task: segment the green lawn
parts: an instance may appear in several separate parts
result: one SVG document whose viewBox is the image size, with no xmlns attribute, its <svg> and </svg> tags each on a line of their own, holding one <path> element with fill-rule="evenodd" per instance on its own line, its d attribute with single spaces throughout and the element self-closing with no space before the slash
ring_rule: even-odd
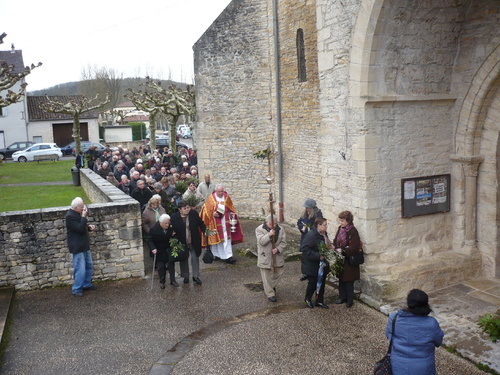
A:
<svg viewBox="0 0 500 375">
<path fill-rule="evenodd" d="M 71 169 L 74 165 L 74 160 L 62 160 L 54 162 L 51 161 L 20 163 L 10 161 L 6 163 L 2 163 L 0 167 L 0 184 L 12 184 L 34 182 L 70 181 L 72 181 L 71 173 Z"/>
<path fill-rule="evenodd" d="M 3 163 L 0 167 L 0 212 L 34 209 L 62 206 L 69 206 L 73 198 L 79 196 L 83 198 L 85 202 L 90 202 L 81 186 L 65 185 L 25 186 L 1 186 L 7 184 L 15 184 L 37 182 L 72 181 L 71 169 L 74 165 L 74 160 L 64 160 L 55 162 L 50 161 L 37 163 L 36 162 L 24 163 Z"/>
</svg>

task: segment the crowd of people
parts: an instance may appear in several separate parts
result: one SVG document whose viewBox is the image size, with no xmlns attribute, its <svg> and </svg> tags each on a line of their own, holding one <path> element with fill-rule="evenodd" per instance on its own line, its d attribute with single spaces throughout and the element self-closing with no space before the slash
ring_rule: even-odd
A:
<svg viewBox="0 0 500 375">
<path fill-rule="evenodd" d="M 206 174 L 204 184 L 198 189 L 199 180 L 196 150 L 181 147 L 175 152 L 168 148 L 158 149 L 152 151 L 145 145 L 138 147 L 134 147 L 130 150 L 121 146 L 111 149 L 109 144 L 101 154 L 95 146 L 91 146 L 85 153 L 80 152 L 77 156 L 75 163 L 78 168 L 84 167 L 86 162 L 87 167 L 139 202 L 142 212 L 146 209 L 152 196 L 156 194 L 161 195 L 161 205 L 167 213 L 175 212 L 177 203 L 182 199 L 196 203 L 198 211 L 209 193 L 215 190 L 215 186 L 210 184 L 210 176 Z"/>
<path fill-rule="evenodd" d="M 175 263 L 179 263 L 181 277 L 185 284 L 190 283 L 189 258 L 191 262 L 192 279 L 195 284 L 201 285 L 199 260 L 203 248 L 208 248 L 215 258 L 231 264 L 235 262 L 231 245 L 244 241 L 243 233 L 232 201 L 222 185 L 213 183 L 207 173 L 199 184 L 196 151 L 181 149 L 176 155 L 169 149 L 150 151 L 142 147 L 131 151 L 119 147 L 115 150 L 107 150 L 101 155 L 94 155 L 92 149 L 85 158 L 90 168 L 139 202 L 142 212 L 142 226 L 151 254 L 154 258 L 161 289 L 165 288 L 167 270 L 172 287 L 180 287 L 176 280 Z M 328 221 L 324 218 L 314 199 L 309 198 L 303 204 L 304 210 L 296 223 L 301 235 L 300 243 L 302 280 L 307 280 L 304 302 L 308 308 L 318 307 L 328 309 L 324 296 L 326 280 L 331 270 L 328 260 L 320 248 L 337 252 L 343 260 L 341 271 L 335 275 L 338 279 L 338 298 L 335 303 L 352 307 L 354 302 L 354 282 L 360 279 L 360 266 L 349 263 L 348 259 L 360 251 L 363 245 L 354 223 L 353 213 L 343 210 L 338 216 L 339 225 L 332 240 L 328 236 Z M 435 373 L 434 349 L 442 343 L 443 333 L 436 320 L 428 316 L 431 311 L 426 292 L 416 289 L 410 292 L 407 299 L 407 308 L 390 315 L 386 331 L 392 350 L 390 360 L 394 374 Z M 277 302 L 276 288 L 284 272 L 284 253 L 286 246 L 286 232 L 270 214 L 255 230 L 258 257 L 257 266 L 260 270 L 264 293 L 270 302 Z M 66 218 L 68 233 L 68 245 L 73 255 L 74 276 L 73 295 L 82 296 L 84 290 L 92 290 L 96 288 L 92 283 L 92 263 L 86 230 L 96 230 L 86 222 L 87 210 L 81 198 L 75 198 Z M 76 159 L 81 168 L 84 159 L 81 154 Z M 176 243 L 180 244 L 182 251 L 176 251 Z"/>
</svg>

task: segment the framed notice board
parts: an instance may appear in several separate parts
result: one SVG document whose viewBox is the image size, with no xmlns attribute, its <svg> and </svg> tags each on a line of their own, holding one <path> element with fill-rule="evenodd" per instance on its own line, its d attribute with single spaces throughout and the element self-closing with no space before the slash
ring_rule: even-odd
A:
<svg viewBox="0 0 500 375">
<path fill-rule="evenodd" d="M 401 179 L 401 189 L 402 217 L 407 218 L 415 216 L 450 211 L 450 173 L 443 175 L 438 175 L 422 177 Z"/>
</svg>

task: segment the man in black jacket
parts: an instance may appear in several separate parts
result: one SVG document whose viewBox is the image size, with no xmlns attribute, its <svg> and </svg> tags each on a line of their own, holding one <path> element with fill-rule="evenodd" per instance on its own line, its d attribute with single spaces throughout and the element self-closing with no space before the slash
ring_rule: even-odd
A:
<svg viewBox="0 0 500 375">
<path fill-rule="evenodd" d="M 83 290 L 94 290 L 98 288 L 92 284 L 93 266 L 88 236 L 88 230 L 95 231 L 95 225 L 87 225 L 87 219 L 88 211 L 81 197 L 77 197 L 72 201 L 70 210 L 67 212 L 66 217 L 67 241 L 69 250 L 72 254 L 74 273 L 74 282 L 72 288 L 73 295 L 77 297 L 83 297 Z"/>
<path fill-rule="evenodd" d="M 186 201 L 182 200 L 178 203 L 179 210 L 172 215 L 171 220 L 172 225 L 180 242 L 185 245 L 190 254 L 193 277 L 193 281 L 199 285 L 203 284 L 200 278 L 199 263 L 199 256 L 201 255 L 202 245 L 201 236 L 205 233 L 206 227 L 204 223 L 201 219 L 197 211 L 191 208 Z M 189 276 L 184 278 L 184 283 L 189 283 Z"/>
</svg>

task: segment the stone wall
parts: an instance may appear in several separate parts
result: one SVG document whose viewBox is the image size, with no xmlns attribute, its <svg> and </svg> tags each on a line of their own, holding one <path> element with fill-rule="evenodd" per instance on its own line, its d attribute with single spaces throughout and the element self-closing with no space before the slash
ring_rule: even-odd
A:
<svg viewBox="0 0 500 375">
<path fill-rule="evenodd" d="M 362 284 L 364 291 L 376 300 L 400 299 L 412 286 L 433 290 L 467 278 L 494 272 L 495 266 L 487 264 L 500 259 L 497 236 L 499 212 L 498 175 L 499 128 L 497 124 L 500 80 L 495 55 L 500 49 L 500 37 L 498 3 L 485 0 L 463 0 L 439 2 L 427 0 L 418 2 L 389 0 L 306 1 L 280 0 L 278 4 L 283 128 L 283 169 L 285 221 L 295 222 L 306 196 L 316 199 L 326 218 L 333 222 L 341 210 L 351 210 L 365 246 L 368 261 L 362 268 Z M 199 118 L 202 124 L 196 135 L 201 140 L 199 157 L 218 182 L 227 182 L 235 204 L 248 213 L 260 216 L 267 187 L 260 182 L 267 171 L 250 155 L 252 151 L 265 148 L 268 142 L 276 143 L 274 54 L 272 32 L 272 2 L 234 0 L 195 46 L 195 67 Z M 451 212 L 408 218 L 401 218 L 401 179 L 451 173 Z M 479 152 L 487 157 L 480 169 L 478 192 L 479 207 L 478 232 L 480 243 L 475 245 L 476 236 L 469 240 L 471 251 L 463 251 L 465 222 L 472 221 L 476 224 L 474 203 L 469 205 L 474 210 L 467 218 L 464 208 L 465 179 L 462 165 L 453 166 L 452 155 L 475 156 Z M 297 82 L 295 36 L 298 28 L 302 28 L 306 37 L 306 57 L 309 82 Z M 269 116 L 260 122 L 249 121 L 255 116 Z M 274 168 L 273 175 L 277 183 L 277 172 Z"/>
<path fill-rule="evenodd" d="M 69 206 L 23 211 L 4 212 L 0 214 L 0 286 L 13 286 L 19 290 L 30 290 L 72 284 L 72 257 L 67 248 L 66 239 L 65 216 Z M 93 200 L 92 204 L 87 204 L 89 211 L 88 222 L 97 226 L 97 230 L 89 234 L 91 248 L 94 264 L 94 280 L 108 280 L 144 276 L 144 267 L 140 210 L 137 202 L 88 169 L 81 169 L 81 183 L 87 194 Z"/>
<path fill-rule="evenodd" d="M 273 55 L 272 50 L 272 21 L 269 17 L 269 2 L 246 0 L 233 0 L 194 46 L 194 61 L 197 108 L 197 123 L 194 136 L 197 142 L 198 156 L 198 166 L 201 174 L 210 173 L 214 183 L 223 183 L 231 196 L 238 212 L 242 215 L 249 217 L 261 216 L 268 198 L 269 188 L 265 180 L 268 174 L 266 163 L 254 158 L 252 154 L 276 142 L 274 100 L 272 96 Z"/>
</svg>

